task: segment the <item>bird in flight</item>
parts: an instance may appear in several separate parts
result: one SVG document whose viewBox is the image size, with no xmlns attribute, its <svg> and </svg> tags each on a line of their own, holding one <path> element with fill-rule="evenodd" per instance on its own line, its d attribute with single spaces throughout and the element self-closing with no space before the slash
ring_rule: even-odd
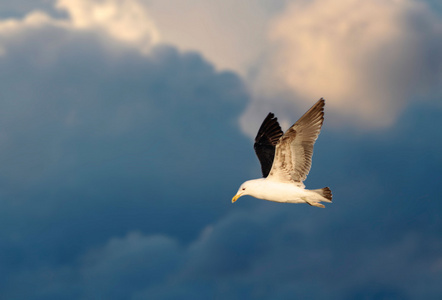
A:
<svg viewBox="0 0 442 300">
<path fill-rule="evenodd" d="M 277 202 L 290 203 L 306 203 L 310 205 L 323 208 L 325 207 L 321 202 L 332 202 L 332 195 L 331 190 L 327 187 L 320 189 L 308 190 L 303 183 L 310 171 L 314 144 L 320 132 L 324 118 L 324 110 L 325 100 L 321 98 L 293 125 L 283 134 L 280 126 L 276 118 L 272 112 L 267 115 L 258 131 L 254 145 L 255 152 L 261 164 L 263 178 L 245 181 L 240 187 L 238 191 L 232 200 L 232 203 L 236 202 L 239 197 L 247 195 L 260 199 Z"/>
</svg>

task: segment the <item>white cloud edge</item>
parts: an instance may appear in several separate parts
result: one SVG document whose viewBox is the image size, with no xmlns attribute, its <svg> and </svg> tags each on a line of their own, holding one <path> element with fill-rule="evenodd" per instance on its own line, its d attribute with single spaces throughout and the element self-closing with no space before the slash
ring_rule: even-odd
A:
<svg viewBox="0 0 442 300">
<path fill-rule="evenodd" d="M 105 34 L 114 39 L 120 42 L 135 48 L 144 54 L 148 54 L 152 46 L 159 43 L 161 39 L 159 32 L 149 15 L 146 7 L 136 0 L 121 1 L 117 0 L 96 1 L 78 0 L 57 0 L 54 5 L 55 9 L 66 12 L 68 18 L 56 18 L 43 11 L 37 10 L 33 10 L 21 18 L 11 18 L 0 20 L 0 54 L 6 54 L 7 50 L 2 44 L 4 40 L 16 36 L 21 32 L 25 32 L 33 28 L 48 26 L 76 31 L 96 31 Z"/>
</svg>

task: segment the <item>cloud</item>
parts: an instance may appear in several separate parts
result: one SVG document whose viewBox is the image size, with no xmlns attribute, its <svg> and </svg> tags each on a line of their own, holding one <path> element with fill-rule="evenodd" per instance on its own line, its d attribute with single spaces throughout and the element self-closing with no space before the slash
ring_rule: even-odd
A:
<svg viewBox="0 0 442 300">
<path fill-rule="evenodd" d="M 266 42 L 265 38 L 269 17 L 281 9 L 283 0 L 267 1 L 259 1 L 251 0 L 241 1 L 227 0 L 223 1 L 213 0 L 203 0 L 173 1 L 152 0 L 144 2 L 150 11 L 164 41 L 185 50 L 195 50 L 201 53 L 211 61 L 219 70 L 230 69 L 246 77 L 256 60 L 260 58 Z"/>
<path fill-rule="evenodd" d="M 69 16 L 69 21 L 73 27 L 83 30 L 87 29 L 89 30 L 94 29 L 102 31 L 123 42 L 135 45 L 145 52 L 149 50 L 152 45 L 158 42 L 159 38 L 159 33 L 150 16 L 145 6 L 136 0 L 123 1 L 119 0 L 101 0 L 97 1 L 77 0 L 58 0 L 56 4 L 56 8 L 67 12 Z"/>
<path fill-rule="evenodd" d="M 441 279 L 442 274 L 439 268 L 441 244 L 438 236 L 442 229 L 441 222 L 434 222 L 441 205 L 436 192 L 431 192 L 438 166 L 442 164 L 440 159 L 410 159 L 418 156 L 421 148 L 427 149 L 427 157 L 434 157 L 442 146 L 439 141 L 432 147 L 433 137 L 438 127 L 422 121 L 421 117 L 434 122 L 437 114 L 429 104 L 425 109 L 409 108 L 401 118 L 405 126 L 379 134 L 364 135 L 358 138 L 329 132 L 318 143 L 312 172 L 306 184 L 311 187 L 318 187 L 325 182 L 332 187 L 335 195 L 335 203 L 326 210 L 312 210 L 305 206 L 288 207 L 262 202 L 259 207 L 242 209 L 243 202 L 256 201 L 250 198 L 244 198 L 235 211 L 203 231 L 200 237 L 189 246 L 187 259 L 180 274 L 183 285 L 191 286 L 203 282 L 214 284 L 211 296 L 252 299 L 323 298 L 334 298 L 353 299 L 359 295 L 369 295 L 373 298 L 387 296 L 394 299 L 413 299 L 423 294 L 434 300 L 441 291 L 436 282 Z M 419 137 L 419 143 L 409 143 L 409 138 L 418 127 L 427 128 Z M 403 183 L 420 181 L 420 188 Z"/>
<path fill-rule="evenodd" d="M 54 4 L 59 13 L 63 12 L 68 15 L 63 18 L 56 18 L 43 11 L 36 9 L 26 14 L 22 19 L 11 18 L 0 21 L 0 42 L 20 36 L 27 33 L 33 29 L 44 27 L 46 28 L 51 27 L 62 30 L 75 31 L 81 31 L 90 33 L 94 33 L 98 36 L 104 36 L 138 50 L 145 54 L 149 53 L 152 46 L 158 43 L 159 39 L 159 33 L 148 12 L 145 6 L 138 1 L 134 0 L 127 1 L 111 0 L 83 1 L 59 0 Z M 55 38 L 53 42 L 59 42 Z"/>
<path fill-rule="evenodd" d="M 85 297 L 130 298 L 141 299 L 149 297 L 157 299 L 184 298 L 196 293 L 201 298 L 225 296 L 231 299 L 286 299 L 290 297 L 303 298 L 308 297 L 353 299 L 362 295 L 369 295 L 373 298 L 387 296 L 393 299 L 413 299 L 421 295 L 435 300 L 441 291 L 439 282 L 442 277 L 440 266 L 442 244 L 432 222 L 415 223 L 408 227 L 404 221 L 400 227 L 395 226 L 398 221 L 385 198 L 373 196 L 381 190 L 375 187 L 375 191 L 368 191 L 357 199 L 351 199 L 356 205 L 348 206 L 352 192 L 346 191 L 339 193 L 341 203 L 336 202 L 337 209 L 313 210 L 307 206 L 301 206 L 291 209 L 270 203 L 261 202 L 253 208 L 241 206 L 203 230 L 200 236 L 189 244 L 181 244 L 175 239 L 166 236 L 148 235 L 133 232 L 119 238 L 112 238 L 102 246 L 89 250 L 69 269 L 39 270 L 39 279 L 46 278 L 50 274 L 61 274 L 55 281 L 55 285 L 65 285 L 65 291 L 78 289 L 75 294 Z M 441 204 L 435 202 L 423 208 L 427 217 L 436 217 Z M 421 205 L 410 198 L 405 197 L 400 200 L 410 213 Z M 366 204 L 368 199 L 385 209 L 374 209 Z M 242 202 L 254 201 L 245 197 Z M 64 295 L 60 289 L 59 293 L 50 295 Z M 391 189 L 397 187 L 393 182 Z"/>
<path fill-rule="evenodd" d="M 328 111 L 335 115 L 333 125 L 352 124 L 362 128 L 384 128 L 393 124 L 409 103 L 425 98 L 434 93 L 440 93 L 439 84 L 442 77 L 442 63 L 438 53 L 442 52 L 442 18 L 431 11 L 424 2 L 410 1 L 371 1 L 349 0 L 344 1 L 328 0 L 326 1 L 297 1 L 290 3 L 282 14 L 275 18 L 269 33 L 271 44 L 267 63 L 264 63 L 256 83 L 258 92 L 269 97 L 282 97 L 310 103 L 323 96 L 327 99 Z"/>
<path fill-rule="evenodd" d="M 209 60 L 219 70 L 229 70 L 234 71 L 246 78 L 256 60 L 259 60 L 266 43 L 266 34 L 269 17 L 280 11 L 283 7 L 285 0 L 265 1 L 248 0 L 239 2 L 232 0 L 221 1 L 215 0 L 189 0 L 185 1 L 177 0 L 168 1 L 156 0 L 131 0 L 127 1 L 119 0 L 60 0 L 26 3 L 21 0 L 0 4 L 5 15 L 20 16 L 39 11 L 51 16 L 51 22 L 64 21 L 64 25 L 81 30 L 93 30 L 112 37 L 139 49 L 144 53 L 149 52 L 150 47 L 160 42 L 170 44 L 184 51 L 197 51 Z"/>
<path fill-rule="evenodd" d="M 15 17 L 23 15 L 32 10 L 41 9 L 46 9 L 50 10 L 53 5 L 50 1 L 42 0 L 30 1 L 24 0 L 10 1 L 4 0 L 0 0 L 0 5 L 2 9 L 0 16 L 2 18 L 14 16 Z"/>
<path fill-rule="evenodd" d="M 181 52 L 172 46 L 154 45 L 147 54 L 110 34 L 104 34 L 93 26 L 81 29 L 66 24 L 68 19 L 56 19 L 36 12 L 21 19 L 2 21 L 0 26 L 15 26 L 13 34 L 1 33 L 1 44 L 5 50 L 0 59 L 0 162 L 2 169 L 0 176 L 0 290 L 3 297 L 13 299 L 129 299 L 226 298 L 230 299 L 353 298 L 363 295 L 404 299 L 437 299 L 441 293 L 441 232 L 439 191 L 433 187 L 439 184 L 441 141 L 437 139 L 440 122 L 440 106 L 411 104 L 400 117 L 399 125 L 377 134 L 353 135 L 325 129 L 316 145 L 312 169 L 306 185 L 313 188 L 331 185 L 335 196 L 334 203 L 323 210 L 301 205 L 281 205 L 245 198 L 233 205 L 229 201 L 241 180 L 260 175 L 250 142 L 238 131 L 238 119 L 250 100 L 247 89 L 239 76 L 231 72 L 220 72 L 197 52 Z"/>
<path fill-rule="evenodd" d="M 123 299 L 131 296 L 135 291 L 144 289 L 146 286 L 153 285 L 166 281 L 168 277 L 179 265 L 182 260 L 181 256 L 182 254 L 180 247 L 175 240 L 161 236 L 150 236 L 146 237 L 139 233 L 130 233 L 122 238 L 112 238 L 105 246 L 92 250 L 81 258 L 81 267 L 80 271 L 83 288 L 82 292 L 85 298 L 97 297 L 100 298 L 105 297 L 109 299 Z"/>
<path fill-rule="evenodd" d="M 197 53 L 182 53 L 170 46 L 157 45 L 147 55 L 111 36 L 101 34 L 93 28 L 81 29 L 61 24 L 44 14 L 29 14 L 23 19 L 1 21 L 1 27 L 15 26 L 15 33 L 2 35 L 1 45 L 5 50 L 0 59 L 1 86 L 0 115 L 0 163 L 4 171 L 0 174 L 0 220 L 0 262 L 2 269 L 0 289 L 9 298 L 49 298 L 54 295 L 79 293 L 75 282 L 86 284 L 78 278 L 84 274 L 74 265 L 92 249 L 102 248 L 106 261 L 99 261 L 84 269 L 84 273 L 102 277 L 117 253 L 120 238 L 131 232 L 141 232 L 149 237 L 148 246 L 156 243 L 150 236 L 166 236 L 183 244 L 193 239 L 203 227 L 221 217 L 230 206 L 231 188 L 249 173 L 248 141 L 238 130 L 238 118 L 248 102 L 248 93 L 241 79 L 232 72 L 219 72 Z M 31 282 L 34 288 L 25 291 L 18 286 Z M 129 235 L 127 243 L 138 243 L 138 237 Z M 111 279 L 119 282 L 119 277 L 109 274 Z M 246 165 L 234 163 L 240 160 Z"/>
</svg>

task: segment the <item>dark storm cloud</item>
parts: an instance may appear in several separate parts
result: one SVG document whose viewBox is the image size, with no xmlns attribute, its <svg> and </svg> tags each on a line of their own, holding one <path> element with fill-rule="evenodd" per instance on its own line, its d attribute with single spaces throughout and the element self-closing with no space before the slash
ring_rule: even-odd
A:
<svg viewBox="0 0 442 300">
<path fill-rule="evenodd" d="M 184 243 L 197 236 L 201 228 L 220 217 L 226 210 L 229 204 L 231 186 L 246 176 L 247 171 L 236 167 L 235 162 L 242 158 L 250 143 L 239 133 L 237 120 L 248 99 L 247 93 L 240 79 L 232 73 L 218 72 L 197 53 L 180 53 L 172 47 L 159 46 L 148 56 L 144 56 L 109 39 L 86 32 L 75 32 L 52 26 L 31 29 L 2 43 L 6 51 L 0 58 L 1 93 L 0 112 L 1 213 L 0 246 L 4 294 L 13 297 L 28 294 L 16 287 L 28 281 L 27 274 L 32 274 L 36 287 L 46 290 L 45 269 L 72 275 L 71 264 L 91 249 L 107 243 L 112 237 L 125 236 L 128 232 L 141 231 L 146 234 L 167 234 Z M 96 268 L 85 269 L 86 273 L 106 273 L 107 263 L 102 263 Z"/>
<path fill-rule="evenodd" d="M 247 197 L 237 203 L 235 211 L 203 231 L 200 237 L 185 250 L 184 262 L 175 273 L 173 284 L 163 281 L 163 288 L 156 285 L 141 295 L 148 296 L 155 291 L 159 300 L 171 297 L 190 297 L 204 287 L 210 290 L 208 297 L 235 299 L 277 299 L 300 298 L 325 299 L 413 299 L 422 297 L 436 300 L 442 291 L 438 283 L 442 278 L 442 243 L 439 236 L 442 229 L 439 213 L 442 208 L 438 192 L 435 186 L 442 163 L 438 154 L 442 146 L 441 142 L 433 139 L 441 125 L 434 104 L 420 107 L 411 107 L 401 119 L 401 127 L 365 136 L 339 135 L 325 130 L 318 142 L 311 176 L 307 182 L 308 186 L 319 187 L 325 183 L 332 187 L 335 195 L 334 202 L 324 210 L 314 209 L 307 206 L 277 205 L 260 201 L 256 208 L 245 208 L 241 205 L 255 200 Z"/>
<path fill-rule="evenodd" d="M 434 139 L 442 123 L 437 116 L 441 111 L 433 104 L 418 107 L 410 107 L 401 119 L 401 126 L 387 131 L 361 136 L 336 134 L 325 130 L 318 141 L 314 157 L 312 170 L 306 185 L 314 188 L 330 184 L 334 193 L 334 202 L 324 210 L 316 210 L 303 206 L 276 206 L 272 203 L 263 203 L 255 210 L 246 210 L 224 219 L 196 244 L 194 260 L 186 266 L 193 279 L 199 281 L 212 277 L 219 283 L 213 293 L 222 291 L 225 298 L 237 297 L 239 290 L 246 290 L 244 298 L 261 299 L 311 298 L 316 299 L 340 298 L 358 299 L 365 295 L 370 299 L 389 298 L 394 299 L 437 298 L 441 291 L 438 283 L 442 278 L 441 258 L 442 244 L 440 237 L 442 226 L 439 216 L 442 205 L 437 187 L 442 161 L 439 154 L 442 148 L 442 141 Z"/>
</svg>

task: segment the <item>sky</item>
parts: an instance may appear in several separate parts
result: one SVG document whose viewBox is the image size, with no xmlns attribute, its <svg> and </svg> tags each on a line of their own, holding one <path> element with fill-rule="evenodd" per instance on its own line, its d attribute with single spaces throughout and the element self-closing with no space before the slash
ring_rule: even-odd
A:
<svg viewBox="0 0 442 300">
<path fill-rule="evenodd" d="M 439 299 L 442 292 L 442 198 L 439 188 L 442 177 L 442 118 L 442 7 L 437 1 L 411 0 L 243 0 L 169 0 L 34 0 L 0 1 L 0 237 L 0 299 L 404 299 Z M 315 146 L 312 168 L 305 184 L 312 189 L 330 186 L 334 201 L 323 209 L 300 204 L 280 204 L 242 196 L 234 205 L 230 201 L 243 181 L 261 176 L 259 163 L 253 151 L 253 138 L 268 111 L 274 112 L 285 130 L 322 96 L 326 99 L 324 126 Z"/>
</svg>

